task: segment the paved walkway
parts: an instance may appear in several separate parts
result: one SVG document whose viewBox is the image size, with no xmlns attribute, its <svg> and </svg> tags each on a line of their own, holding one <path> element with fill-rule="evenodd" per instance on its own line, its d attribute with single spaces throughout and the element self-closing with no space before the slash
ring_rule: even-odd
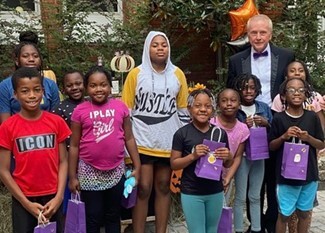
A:
<svg viewBox="0 0 325 233">
<path fill-rule="evenodd" d="M 320 190 L 317 195 L 319 204 L 318 206 L 314 208 L 313 212 L 311 228 L 309 233 L 325 233 L 325 190 Z M 186 233 L 188 232 L 186 228 L 185 223 L 181 223 L 177 225 L 174 225 L 168 229 L 168 233 Z M 148 222 L 147 226 L 146 233 L 154 233 L 154 222 Z M 128 233 L 133 231 L 127 231 L 126 229 L 125 233 Z"/>
<path fill-rule="evenodd" d="M 318 191 L 317 198 L 318 198 L 319 206 L 315 207 L 313 211 L 312 222 L 311 226 L 310 233 L 325 233 L 325 190 L 320 190 L 322 191 Z"/>
</svg>

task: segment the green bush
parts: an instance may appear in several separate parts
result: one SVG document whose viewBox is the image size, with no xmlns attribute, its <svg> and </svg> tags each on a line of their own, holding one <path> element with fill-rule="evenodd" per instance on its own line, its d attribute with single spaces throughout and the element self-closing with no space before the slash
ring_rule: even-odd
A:
<svg viewBox="0 0 325 233">
<path fill-rule="evenodd" d="M 12 53 L 15 45 L 18 44 L 18 36 L 21 31 L 31 30 L 39 34 L 39 44 L 44 62 L 44 68 L 49 68 L 54 70 L 59 80 L 63 73 L 70 69 L 77 69 L 84 72 L 92 65 L 96 63 L 98 55 L 103 57 L 104 63 L 109 69 L 110 62 L 116 51 L 127 51 L 136 59 L 137 65 L 141 58 L 140 51 L 142 51 L 143 42 L 147 31 L 139 32 L 129 26 L 124 26 L 121 21 L 114 19 L 113 14 L 109 5 L 106 12 L 99 12 L 107 21 L 106 25 L 96 26 L 94 21 L 85 20 L 96 7 L 97 10 L 97 5 L 86 4 L 86 1 L 61 0 L 64 7 L 58 6 L 42 5 L 51 9 L 56 14 L 50 14 L 50 23 L 43 23 L 43 27 L 40 27 L 40 20 L 35 18 L 31 21 L 31 14 L 15 12 L 12 8 L 12 13 L 20 20 L 7 21 L 0 17 L 0 48 L 2 52 L 0 54 L 0 78 L 5 78 L 13 71 L 14 65 Z M 8 10 L 0 1 L 0 11 L 5 9 Z M 51 36 L 51 40 L 46 39 Z M 108 32 L 111 27 L 111 33 Z"/>
<path fill-rule="evenodd" d="M 2 52 L 0 56 L 0 78 L 6 77 L 13 69 L 12 53 L 13 47 L 17 42 L 17 36 L 20 31 L 30 29 L 38 32 L 41 38 L 40 46 L 42 51 L 46 66 L 54 70 L 59 79 L 65 70 L 73 68 L 83 71 L 87 70 L 89 66 L 95 63 L 98 56 L 102 56 L 106 65 L 108 66 L 116 51 L 127 51 L 135 58 L 136 64 L 140 64 L 144 38 L 150 29 L 160 29 L 166 32 L 173 46 L 172 55 L 173 62 L 177 64 L 184 59 L 195 46 L 197 38 L 201 36 L 203 32 L 208 32 L 208 40 L 218 59 L 216 66 L 216 75 L 218 81 L 209 81 L 219 86 L 219 81 L 224 81 L 226 77 L 227 62 L 231 52 L 227 44 L 230 39 L 230 26 L 229 11 L 238 9 L 246 1 L 220 1 L 210 0 L 180 1 L 159 0 L 149 1 L 127 1 L 129 11 L 122 12 L 127 19 L 126 24 L 112 17 L 111 4 L 105 6 L 107 11 L 100 13 L 106 18 L 108 23 L 99 27 L 95 27 L 95 22 L 86 21 L 87 16 L 94 11 L 98 11 L 98 5 L 84 0 L 75 1 L 71 0 L 61 0 L 63 6 L 47 6 L 43 3 L 42 7 L 49 7 L 55 14 L 48 15 L 55 24 L 43 24 L 41 29 L 39 19 L 31 17 L 26 14 L 14 13 L 21 18 L 21 22 L 0 20 L 0 48 Z M 297 57 L 309 64 L 314 86 L 319 91 L 324 94 L 323 87 L 325 83 L 324 75 L 325 71 L 325 35 L 321 28 L 319 19 L 324 18 L 325 2 L 320 0 L 305 0 L 288 1 L 283 0 L 284 8 L 283 14 L 274 20 L 274 35 L 272 41 L 278 46 L 291 48 L 296 51 Z M 275 0 L 257 0 L 256 4 L 259 9 L 266 2 L 271 2 Z M 192 67 L 182 64 L 183 71 L 191 71 Z M 0 0 L 0 10 L 4 10 L 3 0 Z M 288 6 L 294 2 L 298 3 L 293 8 Z M 50 44 L 47 39 L 49 35 L 52 39 Z M 185 33 L 180 33 L 182 28 Z M 56 49 L 51 49 L 54 45 Z"/>
</svg>

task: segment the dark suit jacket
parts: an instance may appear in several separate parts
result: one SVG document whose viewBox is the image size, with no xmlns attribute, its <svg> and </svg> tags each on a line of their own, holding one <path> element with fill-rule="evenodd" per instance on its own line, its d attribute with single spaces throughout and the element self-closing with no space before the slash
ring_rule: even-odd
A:
<svg viewBox="0 0 325 233">
<path fill-rule="evenodd" d="M 271 90 L 271 95 L 272 101 L 277 94 L 278 94 L 280 85 L 284 81 L 285 77 L 286 68 L 288 64 L 294 60 L 294 52 L 288 49 L 280 48 L 270 44 L 271 58 L 271 77 L 270 82 Z M 236 54 L 232 55 L 229 59 L 227 86 L 228 87 L 232 88 L 234 79 L 240 74 L 247 73 L 251 74 L 251 47 Z"/>
</svg>

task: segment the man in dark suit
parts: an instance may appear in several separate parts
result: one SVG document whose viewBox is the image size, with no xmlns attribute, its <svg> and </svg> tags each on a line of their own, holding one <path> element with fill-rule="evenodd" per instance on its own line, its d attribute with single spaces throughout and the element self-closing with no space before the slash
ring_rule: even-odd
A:
<svg viewBox="0 0 325 233">
<path fill-rule="evenodd" d="M 259 100 L 271 106 L 272 100 L 278 93 L 279 87 L 285 78 L 286 68 L 289 63 L 294 60 L 294 52 L 287 49 L 277 47 L 269 43 L 272 37 L 272 29 L 273 27 L 271 19 L 266 15 L 260 14 L 261 15 L 256 15 L 249 19 L 247 23 L 247 33 L 249 41 L 251 45 L 249 48 L 234 55 L 229 58 L 229 65 L 228 72 L 227 87 L 232 87 L 233 83 L 237 76 L 243 73 L 248 73 L 256 75 L 260 79 L 262 86 L 262 93 L 256 98 Z M 267 199 L 267 204 L 268 208 L 262 221 L 262 232 L 264 232 L 264 226 L 268 231 L 268 233 L 275 232 L 275 227 L 278 213 L 276 196 L 275 165 L 275 158 L 271 155 L 270 159 L 265 160 L 265 172 L 264 181 L 266 185 Z M 262 212 L 264 201 L 264 189 L 262 186 L 261 197 L 261 210 Z"/>
<path fill-rule="evenodd" d="M 286 68 L 289 63 L 294 60 L 294 52 L 288 49 L 277 47 L 269 43 L 272 37 L 272 22 L 268 16 L 261 14 L 252 17 L 247 23 L 247 34 L 251 47 L 230 57 L 229 60 L 229 64 L 227 84 L 228 87 L 232 87 L 232 82 L 239 74 L 246 73 L 250 73 L 256 75 L 260 80 L 262 84 L 262 89 L 261 100 L 265 102 L 271 106 L 271 102 L 278 93 L 279 86 L 284 81 Z"/>
</svg>

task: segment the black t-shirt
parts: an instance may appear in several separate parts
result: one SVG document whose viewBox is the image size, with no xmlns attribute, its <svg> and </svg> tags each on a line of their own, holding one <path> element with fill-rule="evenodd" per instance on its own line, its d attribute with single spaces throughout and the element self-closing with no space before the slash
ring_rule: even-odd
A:
<svg viewBox="0 0 325 233">
<path fill-rule="evenodd" d="M 191 163 L 190 165 L 183 169 L 181 180 L 181 192 L 185 194 L 198 195 L 206 195 L 218 193 L 223 191 L 223 187 L 222 180 L 218 181 L 207 179 L 201 178 L 196 176 L 194 171 L 196 166 L 197 160 Z M 196 128 L 192 123 L 190 123 L 177 130 L 173 138 L 173 142 L 172 149 L 177 151 L 181 151 L 183 157 L 184 157 L 190 154 L 194 146 L 198 144 L 202 144 L 203 139 L 211 140 L 211 135 L 212 129 L 216 126 L 210 126 L 210 129 L 205 133 L 203 133 Z M 222 133 L 220 141 L 226 143 L 226 147 L 228 147 L 228 138 L 226 133 L 223 129 L 215 127 L 217 128 L 213 134 L 213 140 L 217 141 L 220 133 Z"/>
<path fill-rule="evenodd" d="M 319 119 L 315 112 L 306 110 L 304 110 L 304 114 L 299 118 L 295 118 L 291 117 L 284 112 L 275 113 L 272 123 L 269 137 L 270 141 L 274 140 L 282 135 L 287 131 L 289 127 L 293 126 L 297 126 L 302 130 L 307 131 L 309 135 L 313 136 L 313 137 L 322 141 L 324 140 L 324 136 L 321 124 Z M 284 178 L 281 174 L 282 157 L 284 144 L 274 153 L 276 157 L 276 175 L 278 184 L 284 184 L 297 186 L 304 185 L 312 181 L 317 181 L 319 178 L 317 162 L 317 158 L 316 149 L 307 142 L 303 141 L 301 142 L 309 146 L 308 164 L 307 171 L 307 176 L 306 181 L 297 180 Z M 291 138 L 287 142 L 292 142 Z M 298 139 L 295 139 L 297 143 Z"/>
<path fill-rule="evenodd" d="M 68 98 L 66 98 L 66 99 L 59 103 L 52 111 L 54 113 L 62 117 L 69 127 L 71 127 L 71 116 L 76 106 L 84 101 L 85 100 L 75 101 L 74 101 Z M 66 142 L 66 146 L 68 150 L 70 146 L 70 145 L 70 136 L 67 137 Z"/>
</svg>

